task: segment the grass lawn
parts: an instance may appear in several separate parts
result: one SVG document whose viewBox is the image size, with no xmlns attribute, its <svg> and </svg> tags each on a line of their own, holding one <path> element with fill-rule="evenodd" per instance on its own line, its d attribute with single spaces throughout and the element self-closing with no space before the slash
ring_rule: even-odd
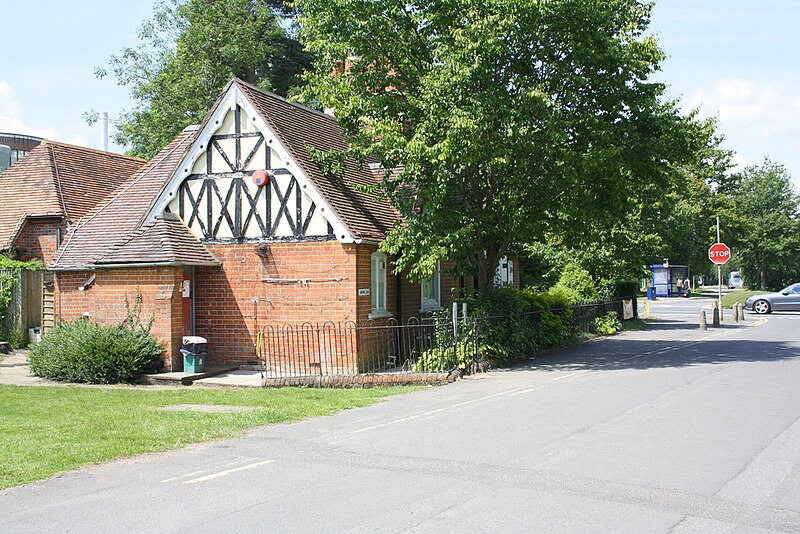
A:
<svg viewBox="0 0 800 534">
<path fill-rule="evenodd" d="M 738 289 L 722 296 L 722 304 L 723 308 L 732 308 L 734 303 L 739 303 L 744 304 L 747 298 L 751 296 L 766 293 L 766 291 L 758 291 Z"/>
<path fill-rule="evenodd" d="M 623 321 L 621 331 L 628 331 L 641 330 L 647 327 L 647 323 L 641 319 L 637 318 L 635 319 L 631 319 Z"/>
<path fill-rule="evenodd" d="M 86 465 L 141 453 L 173 449 L 192 443 L 236 436 L 245 429 L 261 425 L 294 421 L 307 417 L 330 414 L 339 410 L 370 405 L 389 395 L 411 391 L 411 387 L 352 389 L 310 389 L 300 388 L 229 390 L 205 389 L 148 390 L 141 388 L 40 387 L 0 386 L 0 489 L 27 483 Z M 234 412 L 163 411 L 158 408 L 178 404 L 205 404 L 256 407 L 252 410 Z"/>
</svg>

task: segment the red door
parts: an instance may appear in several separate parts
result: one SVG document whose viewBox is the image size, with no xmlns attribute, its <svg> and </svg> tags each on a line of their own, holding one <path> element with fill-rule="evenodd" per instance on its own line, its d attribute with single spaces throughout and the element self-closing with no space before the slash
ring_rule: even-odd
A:
<svg viewBox="0 0 800 534">
<path fill-rule="evenodd" d="M 192 328 L 192 312 L 191 277 L 189 272 L 184 272 L 183 277 L 182 300 L 182 327 L 183 335 L 186 336 L 193 335 Z"/>
</svg>

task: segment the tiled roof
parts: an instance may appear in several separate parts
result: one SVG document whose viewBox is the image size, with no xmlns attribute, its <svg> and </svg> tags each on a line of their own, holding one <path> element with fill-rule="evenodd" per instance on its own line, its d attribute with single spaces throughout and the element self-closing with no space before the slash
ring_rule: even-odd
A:
<svg viewBox="0 0 800 534">
<path fill-rule="evenodd" d="M 137 248 L 163 230 L 158 228 L 140 232 L 144 217 L 164 185 L 191 145 L 197 130 L 187 129 L 182 133 L 141 169 L 102 206 L 90 215 L 82 219 L 71 228 L 57 255 L 52 267 L 56 269 L 73 269 L 90 268 L 103 258 L 128 254 L 127 250 L 123 251 L 127 243 Z M 154 250 L 148 249 L 149 255 Z"/>
<path fill-rule="evenodd" d="M 10 248 L 25 220 L 30 217 L 62 217 L 69 221 L 75 221 L 91 212 L 145 164 L 143 160 L 87 148 L 45 140 L 26 156 L 0 174 L 0 250 Z"/>
<path fill-rule="evenodd" d="M 177 263 L 191 265 L 206 265 L 218 263 L 211 253 L 194 237 L 180 220 L 166 214 L 144 226 L 146 216 L 203 127 L 186 130 L 142 168 L 101 207 L 82 219 L 70 229 L 52 267 L 56 269 L 84 269 L 116 264 L 157 263 Z M 343 181 L 323 174 L 319 166 L 308 156 L 308 147 L 323 151 L 347 149 L 341 128 L 332 117 L 300 105 L 290 103 L 278 96 L 261 90 L 235 79 L 229 86 L 235 83 L 266 122 L 355 238 L 380 241 L 400 218 L 388 201 L 376 195 L 359 191 L 358 186 L 374 186 L 379 180 L 368 168 L 348 159 Z"/>
<path fill-rule="evenodd" d="M 109 252 L 95 262 L 97 266 L 118 264 L 159 263 L 204 266 L 215 265 L 220 263 L 197 238 L 193 235 L 183 222 L 175 214 L 165 213 L 152 222 L 143 226 L 134 232 L 130 239 L 111 246 Z"/>
<path fill-rule="evenodd" d="M 370 240 L 383 240 L 386 234 L 401 218 L 386 199 L 358 190 L 359 186 L 376 186 L 377 179 L 366 165 L 361 166 L 349 158 L 344 170 L 344 180 L 325 175 L 318 164 L 311 160 L 307 148 L 311 147 L 319 151 L 345 150 L 347 146 L 342 130 L 333 117 L 297 104 L 290 103 L 278 96 L 237 80 L 234 81 L 261 116 L 267 123 L 342 221 L 355 237 Z"/>
</svg>

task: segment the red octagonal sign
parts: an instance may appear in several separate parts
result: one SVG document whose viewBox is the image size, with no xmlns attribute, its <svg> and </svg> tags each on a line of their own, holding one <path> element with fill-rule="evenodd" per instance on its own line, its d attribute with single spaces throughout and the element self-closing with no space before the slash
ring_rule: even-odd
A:
<svg viewBox="0 0 800 534">
<path fill-rule="evenodd" d="M 708 256 L 711 261 L 716 264 L 724 264 L 730 259 L 731 255 L 731 251 L 729 247 L 723 243 L 716 243 L 710 247 L 708 252 Z"/>
</svg>

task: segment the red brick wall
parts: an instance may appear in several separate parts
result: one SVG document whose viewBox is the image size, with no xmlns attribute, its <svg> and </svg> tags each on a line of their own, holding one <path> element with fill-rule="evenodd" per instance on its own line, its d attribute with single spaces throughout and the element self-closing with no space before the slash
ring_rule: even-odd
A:
<svg viewBox="0 0 800 534">
<path fill-rule="evenodd" d="M 256 253 L 256 246 L 252 244 L 208 245 L 209 250 L 223 263 L 221 267 L 195 268 L 195 310 L 196 334 L 209 340 L 209 359 L 216 363 L 248 364 L 256 362 L 255 345 L 258 331 L 266 325 L 336 322 L 356 319 L 356 277 L 357 245 L 341 245 L 336 241 L 316 242 L 270 243 L 263 258 Z"/>
<path fill-rule="evenodd" d="M 409 317 L 419 317 L 427 314 L 421 311 L 421 285 L 408 279 L 408 269 L 401 274 L 400 303 L 401 309 L 398 317 L 397 292 L 397 276 L 393 274 L 392 256 L 388 256 L 389 264 L 387 268 L 387 309 L 396 320 L 405 323 Z M 453 266 L 451 262 L 442 263 L 442 271 L 440 281 L 442 308 L 450 308 L 454 299 L 460 292 L 461 277 L 452 275 L 449 271 Z M 358 249 L 358 288 L 371 288 L 371 256 L 377 249 L 377 245 L 360 245 Z M 366 296 L 357 297 L 358 303 L 358 321 L 366 321 L 371 311 L 371 296 Z M 471 280 L 467 276 L 466 283 L 467 287 L 471 287 Z"/>
<path fill-rule="evenodd" d="M 95 271 L 95 281 L 86 291 L 80 291 L 79 287 L 85 284 L 93 274 L 89 271 L 56 273 L 56 308 L 57 320 L 71 321 L 88 313 L 90 319 L 102 324 L 118 324 L 126 319 L 125 297 L 133 305 L 138 291 L 142 297 L 141 322 L 146 323 L 153 319 L 152 334 L 165 348 L 165 366 L 167 370 L 181 370 L 182 358 L 180 354 L 182 306 L 181 295 L 182 267 L 163 267 L 133 268 L 103 269 Z"/>
<path fill-rule="evenodd" d="M 195 334 L 208 339 L 209 362 L 214 363 L 249 364 L 258 363 L 255 347 L 258 332 L 266 325 L 273 325 L 353 321 L 365 322 L 371 311 L 371 296 L 358 296 L 358 288 L 371 288 L 370 256 L 378 248 L 373 245 L 343 245 L 335 241 L 298 243 L 270 243 L 262 258 L 253 244 L 207 245 L 222 263 L 220 267 L 195 267 L 194 297 L 195 301 Z M 182 337 L 182 287 L 183 271 L 181 267 L 102 269 L 95 272 L 96 282 L 86 291 L 78 291 L 92 276 L 91 272 L 58 272 L 56 278 L 56 311 L 58 319 L 70 321 L 88 312 L 91 319 L 101 323 L 118 323 L 125 319 L 125 294 L 132 303 L 138 290 L 143 296 L 142 321 L 154 318 L 152 334 L 167 347 L 166 368 L 178 370 L 182 369 L 182 358 L 179 351 Z M 402 276 L 402 321 L 420 314 L 420 286 Z M 450 265 L 444 264 L 441 279 L 442 306 L 449 309 L 454 294 L 450 289 L 460 287 L 460 279 L 446 272 Z M 387 275 L 387 308 L 397 319 L 396 281 L 390 266 Z"/>
<path fill-rule="evenodd" d="M 95 273 L 91 271 L 60 271 L 55 273 L 54 279 L 55 287 L 55 312 L 57 321 L 71 322 L 80 317 L 85 313 L 93 314 L 95 293 L 91 289 L 87 291 L 80 291 L 79 287 L 83 286 Z"/>
<path fill-rule="evenodd" d="M 21 261 L 40 260 L 48 264 L 54 256 L 58 245 L 57 241 L 58 229 L 61 228 L 65 233 L 65 227 L 60 219 L 34 219 L 28 220 L 14 243 L 13 248 L 18 251 Z"/>
</svg>

